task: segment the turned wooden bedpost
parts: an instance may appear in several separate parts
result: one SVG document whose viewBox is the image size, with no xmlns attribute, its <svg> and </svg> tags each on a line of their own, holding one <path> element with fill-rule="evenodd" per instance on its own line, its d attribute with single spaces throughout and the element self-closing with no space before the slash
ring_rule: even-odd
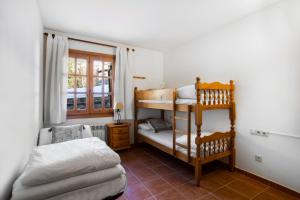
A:
<svg viewBox="0 0 300 200">
<path fill-rule="evenodd" d="M 231 126 L 230 129 L 232 135 L 231 140 L 231 154 L 229 158 L 229 162 L 230 170 L 233 171 L 235 167 L 236 152 L 235 145 L 235 126 L 236 112 L 235 108 L 234 91 L 234 84 L 233 80 L 230 80 L 230 100 L 231 106 L 229 114 Z"/>
<path fill-rule="evenodd" d="M 173 104 L 172 122 L 173 132 L 173 155 L 176 156 L 176 117 L 175 119 L 176 113 L 176 96 L 177 98 L 176 88 L 173 92 L 172 96 Z"/>
<path fill-rule="evenodd" d="M 134 87 L 134 143 L 137 143 L 137 139 L 136 134 L 137 136 L 138 121 L 138 113 L 137 102 L 138 104 L 137 99 L 137 94 L 138 88 L 136 87 Z"/>
<path fill-rule="evenodd" d="M 200 186 L 200 180 L 202 173 L 201 157 L 200 152 L 201 133 L 202 119 L 202 107 L 200 102 L 201 98 L 201 88 L 200 79 L 198 76 L 196 79 L 195 89 L 196 91 L 197 102 L 195 106 L 195 116 L 196 134 L 196 139 L 195 141 L 197 146 L 196 153 L 195 171 L 196 185 L 199 186 Z"/>
<path fill-rule="evenodd" d="M 191 112 L 192 108 L 191 105 L 188 105 L 187 120 L 187 138 L 188 136 L 187 140 L 188 154 L 188 163 L 190 163 L 192 159 L 190 158 L 192 158 L 191 155 Z"/>
</svg>

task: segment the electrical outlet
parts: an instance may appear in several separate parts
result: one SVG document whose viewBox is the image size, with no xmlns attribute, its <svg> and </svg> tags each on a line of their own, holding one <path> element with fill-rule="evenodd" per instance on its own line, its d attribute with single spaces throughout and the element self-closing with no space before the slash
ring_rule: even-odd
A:
<svg viewBox="0 0 300 200">
<path fill-rule="evenodd" d="M 253 129 L 252 129 L 250 130 L 250 134 L 255 135 L 261 136 L 268 137 L 270 133 L 266 131 L 259 130 Z"/>
<path fill-rule="evenodd" d="M 262 160 L 262 156 L 260 155 L 255 155 L 255 161 L 260 162 L 261 164 Z"/>
</svg>

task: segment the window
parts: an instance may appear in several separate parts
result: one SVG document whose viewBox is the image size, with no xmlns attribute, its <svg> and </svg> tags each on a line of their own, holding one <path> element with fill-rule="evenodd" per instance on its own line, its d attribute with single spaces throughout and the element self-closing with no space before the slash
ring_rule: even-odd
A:
<svg viewBox="0 0 300 200">
<path fill-rule="evenodd" d="M 113 55 L 109 55 L 75 50 L 70 50 L 69 54 L 68 71 L 68 80 L 67 103 L 67 113 L 69 118 L 91 117 L 112 116 L 113 112 L 112 106 L 113 104 L 113 91 L 114 57 Z"/>
</svg>

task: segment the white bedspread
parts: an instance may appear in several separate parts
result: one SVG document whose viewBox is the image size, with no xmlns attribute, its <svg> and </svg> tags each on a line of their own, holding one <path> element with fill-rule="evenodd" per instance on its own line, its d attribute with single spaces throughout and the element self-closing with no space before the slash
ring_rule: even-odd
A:
<svg viewBox="0 0 300 200">
<path fill-rule="evenodd" d="M 98 138 L 92 136 L 91 138 L 87 138 L 75 140 L 54 144 L 39 146 L 34 149 L 27 165 L 19 180 L 23 185 L 32 186 L 53 182 L 67 178 L 101 170 L 113 167 L 120 163 L 120 156 L 112 150 L 102 141 Z"/>
</svg>

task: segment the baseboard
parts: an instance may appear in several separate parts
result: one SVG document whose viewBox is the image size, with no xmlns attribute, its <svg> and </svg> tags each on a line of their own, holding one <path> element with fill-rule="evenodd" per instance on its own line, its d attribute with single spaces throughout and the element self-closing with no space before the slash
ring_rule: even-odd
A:
<svg viewBox="0 0 300 200">
<path fill-rule="evenodd" d="M 249 177 L 257 180 L 267 185 L 277 189 L 285 192 L 300 199 L 300 193 L 286 187 L 272 181 L 261 177 L 252 173 L 246 171 L 242 169 L 235 167 L 235 170 Z"/>
</svg>

